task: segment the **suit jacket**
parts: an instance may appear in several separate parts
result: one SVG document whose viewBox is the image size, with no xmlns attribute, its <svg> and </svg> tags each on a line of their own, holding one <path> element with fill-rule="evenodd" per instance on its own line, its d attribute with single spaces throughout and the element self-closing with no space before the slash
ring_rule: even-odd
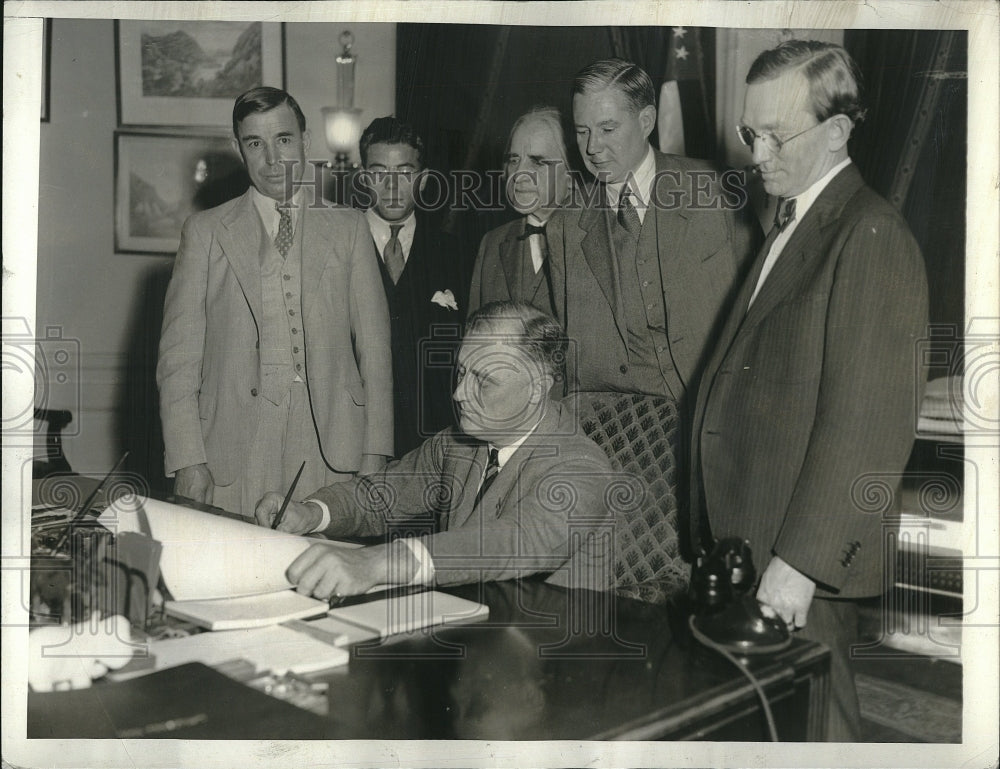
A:
<svg viewBox="0 0 1000 769">
<path fill-rule="evenodd" d="M 452 365 L 461 338 L 468 282 L 456 244 L 428 218 L 418 213 L 414 237 L 404 270 L 394 285 L 381 257 L 375 255 L 389 309 L 392 343 L 394 426 L 396 456 L 402 456 L 445 427 L 454 423 L 452 403 Z M 453 310 L 431 301 L 437 291 L 452 290 L 459 310 Z"/>
<path fill-rule="evenodd" d="M 262 311 L 259 255 L 261 231 L 260 219 L 249 192 L 218 207 L 192 215 L 185 223 L 165 302 L 157 372 L 168 474 L 189 465 L 207 462 L 217 486 L 230 484 L 239 473 L 259 417 L 258 393 L 261 375 L 258 324 Z M 354 210 L 330 206 L 317 208 L 306 205 L 298 212 L 302 252 L 302 317 L 310 402 L 321 450 L 327 463 L 340 472 L 357 471 L 362 453 L 392 455 L 391 376 L 388 315 L 365 219 Z"/>
<path fill-rule="evenodd" d="M 327 487 L 309 496 L 327 503 L 332 516 L 328 537 L 384 535 L 392 525 L 431 514 L 437 518 L 439 531 L 423 538 L 433 558 L 438 584 L 450 584 L 509 579 L 539 572 L 549 573 L 548 582 L 601 589 L 609 588 L 613 564 L 607 537 L 587 538 L 589 532 L 614 526 L 604 497 L 615 476 L 603 451 L 580 431 L 574 412 L 566 405 L 552 400 L 536 431 L 511 456 L 477 506 L 475 500 L 487 461 L 487 445 L 450 427 L 372 476 Z"/>
<path fill-rule="evenodd" d="M 891 490 L 897 487 L 911 450 L 922 385 L 914 343 L 927 332 L 927 290 L 925 268 L 918 246 L 898 213 L 865 185 L 853 164 L 836 175 L 798 224 L 748 312 L 747 308 L 765 257 L 760 254 L 732 311 L 698 393 L 693 437 L 695 517 L 707 513 L 712 534 L 748 538 L 760 573 L 774 553 L 818 583 L 817 595 L 856 597 L 876 594 L 884 590 L 883 514 L 892 514 Z"/>
<path fill-rule="evenodd" d="M 534 270 L 528 240 L 523 238 L 525 217 L 521 216 L 486 233 L 481 242 L 473 271 L 469 297 L 469 314 L 492 301 L 525 301 L 547 312 L 554 313 L 555 308 L 550 307 L 549 289 L 544 278 L 538 282 L 537 289 L 529 296 L 523 290 L 523 273 Z M 550 233 L 547 228 L 546 236 L 550 252 L 555 248 L 561 248 L 561 232 Z"/>
<path fill-rule="evenodd" d="M 747 213 L 713 205 L 697 209 L 699 186 L 705 199 L 719 200 L 719 186 L 709 182 L 718 175 L 700 161 L 655 152 L 657 183 L 642 229 L 654 226 L 671 355 L 686 391 L 692 393 L 720 329 L 725 310 L 731 302 L 758 240 L 759 227 L 748 220 Z M 571 340 L 567 366 L 570 390 L 631 392 L 627 375 L 627 329 L 610 234 L 602 204 L 605 189 L 599 186 L 600 200 L 580 209 L 556 211 L 549 225 L 551 263 L 557 314 Z"/>
</svg>

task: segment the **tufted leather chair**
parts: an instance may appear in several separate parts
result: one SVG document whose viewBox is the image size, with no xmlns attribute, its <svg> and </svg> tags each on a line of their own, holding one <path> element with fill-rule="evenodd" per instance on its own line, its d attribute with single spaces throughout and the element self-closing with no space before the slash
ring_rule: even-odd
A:
<svg viewBox="0 0 1000 769">
<path fill-rule="evenodd" d="M 637 394 L 606 392 L 575 393 L 568 398 L 575 403 L 578 418 L 584 432 L 602 448 L 616 471 L 630 473 L 638 479 L 639 493 L 612 494 L 609 503 L 615 511 L 615 585 L 619 593 L 653 602 L 662 602 L 687 588 L 690 567 L 681 559 L 678 535 L 675 472 L 676 443 L 679 438 L 679 420 L 675 404 L 667 398 Z"/>
</svg>

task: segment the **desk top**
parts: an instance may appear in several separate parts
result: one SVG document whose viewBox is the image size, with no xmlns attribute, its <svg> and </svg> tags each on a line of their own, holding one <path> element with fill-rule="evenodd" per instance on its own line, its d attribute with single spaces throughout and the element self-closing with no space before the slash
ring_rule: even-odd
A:
<svg viewBox="0 0 1000 769">
<path fill-rule="evenodd" d="M 644 739 L 695 736 L 701 724 L 737 707 L 756 709 L 757 698 L 746 678 L 723 658 L 693 641 L 687 629 L 687 612 L 678 606 L 656 606 L 606 593 L 573 591 L 536 581 L 514 581 L 450 589 L 455 594 L 490 605 L 489 621 L 464 627 L 445 627 L 352 647 L 349 666 L 323 677 L 329 684 L 329 713 L 334 737 L 360 739 Z M 797 639 L 788 650 L 752 660 L 750 666 L 765 688 L 785 685 L 808 668 L 824 675 L 829 653 L 820 645 Z M 762 717 L 755 715 L 754 731 L 759 720 L 760 739 L 764 738 Z"/>
</svg>

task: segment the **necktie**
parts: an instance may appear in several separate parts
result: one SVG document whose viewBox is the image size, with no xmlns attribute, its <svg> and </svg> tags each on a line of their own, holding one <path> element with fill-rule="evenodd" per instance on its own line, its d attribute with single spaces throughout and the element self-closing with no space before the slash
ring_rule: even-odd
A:
<svg viewBox="0 0 1000 769">
<path fill-rule="evenodd" d="M 774 241 L 782 231 L 788 227 L 795 218 L 796 199 L 779 198 L 774 216 L 773 225 L 766 238 L 765 246 L 762 250 L 765 254 L 768 253 Z"/>
<path fill-rule="evenodd" d="M 526 239 L 532 235 L 540 235 L 544 237 L 546 234 L 546 229 L 545 224 L 540 225 L 536 225 L 526 222 L 523 234 L 517 237 L 520 241 Z"/>
<path fill-rule="evenodd" d="M 494 481 L 499 471 L 499 458 L 497 448 L 489 448 L 489 456 L 484 477 L 478 492 L 474 503 L 474 507 L 478 507 L 482 499 Z"/>
<path fill-rule="evenodd" d="M 392 224 L 390 227 L 390 238 L 386 244 L 383 253 L 383 259 L 390 276 L 394 284 L 398 282 L 400 276 L 404 269 L 405 265 L 402 246 L 398 237 L 400 231 L 404 226 L 401 224 Z"/>
<path fill-rule="evenodd" d="M 275 207 L 280 216 L 277 234 L 275 240 L 275 246 L 284 260 L 285 259 L 292 244 L 293 236 L 292 220 L 290 213 L 290 204 L 286 203 L 276 203 Z"/>
<path fill-rule="evenodd" d="M 619 224 L 634 237 L 638 236 L 641 228 L 641 224 L 638 213 L 632 201 L 633 192 L 626 187 L 623 189 L 619 199 L 618 218 Z"/>
</svg>

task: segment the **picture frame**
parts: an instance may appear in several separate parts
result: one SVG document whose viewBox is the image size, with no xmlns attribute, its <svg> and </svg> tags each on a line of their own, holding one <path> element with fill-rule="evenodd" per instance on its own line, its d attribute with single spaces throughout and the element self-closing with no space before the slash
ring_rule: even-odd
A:
<svg viewBox="0 0 1000 769">
<path fill-rule="evenodd" d="M 114 219 L 115 253 L 175 255 L 178 248 L 183 224 L 189 214 L 219 205 L 245 192 L 249 186 L 249 180 L 240 157 L 232 146 L 230 137 L 222 135 L 201 135 L 116 131 L 114 138 L 115 198 Z"/>
<path fill-rule="evenodd" d="M 115 26 L 118 121 L 119 126 L 165 126 L 222 127 L 230 125 L 234 97 L 253 87 L 263 85 L 284 87 L 284 24 L 253 21 L 116 20 Z"/>
<path fill-rule="evenodd" d="M 43 23 L 43 41 L 41 67 L 41 88 L 42 86 L 40 117 L 41 122 L 48 123 L 50 119 L 51 69 L 52 41 L 52 18 L 44 18 Z"/>
</svg>

